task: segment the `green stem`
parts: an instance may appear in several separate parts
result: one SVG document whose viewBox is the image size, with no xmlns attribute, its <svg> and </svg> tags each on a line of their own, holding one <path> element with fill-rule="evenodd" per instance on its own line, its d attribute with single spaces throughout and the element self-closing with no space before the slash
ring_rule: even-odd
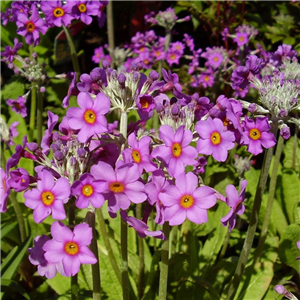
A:
<svg viewBox="0 0 300 300">
<path fill-rule="evenodd" d="M 107 23 L 108 39 L 109 51 L 112 61 L 112 68 L 114 65 L 114 57 L 113 53 L 115 48 L 114 41 L 114 29 L 113 10 L 113 2 L 111 1 L 109 1 L 107 7 Z"/>
<path fill-rule="evenodd" d="M 37 141 L 38 145 L 40 145 L 42 140 L 43 132 L 42 128 L 43 124 L 43 94 L 39 91 L 37 91 L 38 98 L 37 111 Z"/>
<path fill-rule="evenodd" d="M 80 74 L 80 69 L 78 59 L 76 52 L 75 46 L 74 44 L 68 28 L 68 27 L 63 26 L 63 29 L 66 35 L 70 50 L 71 57 L 74 70 L 76 73 L 77 81 L 79 80 Z"/>
<path fill-rule="evenodd" d="M 166 239 L 163 243 L 161 253 L 160 271 L 159 290 L 158 300 L 166 300 L 167 298 L 167 292 L 168 276 L 169 256 L 169 236 L 170 228 L 169 223 L 165 222 L 163 226 L 163 231 L 165 235 Z"/>
<path fill-rule="evenodd" d="M 18 223 L 19 228 L 20 232 L 21 242 L 24 242 L 27 236 L 26 231 L 25 221 L 23 215 L 21 207 L 18 201 L 17 201 L 15 193 L 12 193 L 11 192 L 9 200 L 10 199 L 14 209 Z"/>
<path fill-rule="evenodd" d="M 279 137 L 275 154 L 274 158 L 273 167 L 271 174 L 270 184 L 267 204 L 266 206 L 266 210 L 259 240 L 258 244 L 254 258 L 254 265 L 259 261 L 263 250 L 267 234 L 271 216 L 272 209 L 275 197 L 276 186 L 278 169 L 280 162 L 280 158 L 283 150 L 284 140 L 280 135 Z"/>
<path fill-rule="evenodd" d="M 33 83 L 32 82 L 31 95 L 31 102 L 30 106 L 31 106 L 30 114 L 30 118 L 28 136 L 28 140 L 29 142 L 33 142 L 34 136 L 35 124 L 36 116 L 37 98 L 37 88 L 35 84 Z"/>
<path fill-rule="evenodd" d="M 76 274 L 77 275 L 71 276 L 71 300 L 78 300 L 78 288 L 79 290 L 78 283 L 78 275 Z M 72 229 L 75 225 L 75 203 L 73 198 L 70 199 L 69 212 L 69 225 Z"/>
<path fill-rule="evenodd" d="M 120 270 L 117 263 L 114 255 L 112 249 L 109 238 L 109 236 L 106 230 L 106 226 L 103 215 L 101 209 L 96 209 L 96 213 L 99 221 L 99 230 L 101 235 L 104 240 L 105 246 L 108 253 L 108 255 L 110 262 L 117 277 L 120 284 L 121 284 L 121 281 Z"/>
<path fill-rule="evenodd" d="M 229 242 L 230 236 L 230 232 L 228 231 L 226 236 L 225 239 L 220 255 L 220 259 L 219 257 L 220 261 L 225 255 Z"/>
<path fill-rule="evenodd" d="M 144 253 L 144 239 L 138 236 L 138 244 L 139 262 L 139 266 L 138 285 L 138 291 L 139 299 L 142 299 L 144 290 L 144 274 L 145 270 Z M 137 205 L 136 210 L 137 218 L 140 219 L 142 218 L 142 205 Z"/>
<path fill-rule="evenodd" d="M 295 130 L 293 144 L 293 148 L 292 165 L 292 169 L 295 170 L 296 170 L 296 165 L 297 151 L 298 137 L 297 139 L 298 135 L 298 126 L 295 126 Z"/>
<path fill-rule="evenodd" d="M 253 242 L 258 222 L 258 218 L 262 200 L 266 185 L 270 166 L 273 154 L 274 147 L 267 149 L 266 153 L 265 153 L 263 165 L 261 171 L 259 180 L 255 196 L 249 225 L 244 243 L 235 272 L 233 280 L 231 282 L 228 293 L 226 300 L 230 300 L 234 299 L 236 293 L 240 282 L 241 282 L 242 276 L 247 263 L 250 252 Z"/>
<path fill-rule="evenodd" d="M 98 262 L 94 264 L 93 263 L 92 268 L 93 288 L 93 300 L 101 300 L 101 295 L 100 293 L 101 289 L 100 270 L 99 257 L 98 250 L 96 233 L 95 226 L 95 213 L 90 211 L 88 211 L 86 217 L 87 222 L 92 229 L 93 235 L 93 236 L 90 247 L 91 250 L 94 254 Z"/>
<path fill-rule="evenodd" d="M 128 262 L 128 231 L 127 222 L 120 218 L 121 220 L 121 268 L 120 266 L 122 282 L 123 296 L 123 300 L 129 300 L 129 290 L 130 292 L 129 285 Z"/>
</svg>

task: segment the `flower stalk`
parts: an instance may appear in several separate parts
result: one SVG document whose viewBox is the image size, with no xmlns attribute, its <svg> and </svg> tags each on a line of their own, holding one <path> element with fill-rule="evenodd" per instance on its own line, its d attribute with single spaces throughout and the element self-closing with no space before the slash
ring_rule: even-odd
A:
<svg viewBox="0 0 300 300">
<path fill-rule="evenodd" d="M 28 138 L 29 142 L 33 142 L 35 126 L 36 115 L 37 105 L 37 88 L 35 84 L 36 83 L 32 83 L 31 94 L 31 101 L 30 118 L 29 125 Z"/>
</svg>

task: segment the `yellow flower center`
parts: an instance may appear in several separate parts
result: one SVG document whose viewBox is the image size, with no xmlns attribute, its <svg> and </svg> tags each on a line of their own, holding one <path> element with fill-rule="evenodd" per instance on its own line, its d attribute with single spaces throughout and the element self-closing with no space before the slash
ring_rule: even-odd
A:
<svg viewBox="0 0 300 300">
<path fill-rule="evenodd" d="M 109 188 L 112 192 L 116 193 L 120 193 L 124 191 L 125 188 L 123 183 L 116 181 L 111 183 L 110 182 Z"/>
<path fill-rule="evenodd" d="M 149 102 L 145 99 L 140 99 L 140 103 L 142 108 L 148 108 L 149 106 Z"/>
<path fill-rule="evenodd" d="M 92 195 L 94 191 L 92 186 L 88 184 L 87 184 L 83 186 L 81 191 L 84 196 L 88 197 Z"/>
<path fill-rule="evenodd" d="M 204 81 L 207 82 L 210 80 L 210 77 L 206 75 L 205 77 L 204 75 Z"/>
<path fill-rule="evenodd" d="M 219 61 L 219 57 L 215 56 L 213 59 L 213 61 L 218 62 Z"/>
<path fill-rule="evenodd" d="M 261 132 L 256 128 L 252 128 L 249 132 L 249 137 L 254 140 L 258 140 L 261 136 Z"/>
<path fill-rule="evenodd" d="M 55 198 L 52 192 L 50 191 L 43 191 L 41 195 L 41 199 L 44 205 L 49 206 L 54 202 Z"/>
<path fill-rule="evenodd" d="M 172 153 L 175 158 L 176 156 L 176 158 L 180 156 L 182 152 L 182 148 L 180 144 L 179 143 L 175 143 L 173 144 L 171 150 L 172 148 Z"/>
<path fill-rule="evenodd" d="M 171 54 L 170 57 L 171 60 L 175 60 L 176 59 L 176 55 L 175 54 Z"/>
<path fill-rule="evenodd" d="M 221 143 L 221 135 L 217 132 L 213 132 L 211 135 L 211 142 L 215 145 L 217 145 Z"/>
<path fill-rule="evenodd" d="M 73 241 L 69 241 L 71 242 L 66 242 L 64 246 L 65 253 L 66 252 L 68 253 L 66 254 L 72 255 L 72 256 L 77 254 L 79 251 L 79 247 L 77 243 Z"/>
<path fill-rule="evenodd" d="M 141 156 L 139 151 L 137 150 L 133 150 L 132 152 L 132 156 L 133 160 L 137 163 L 140 163 L 141 159 Z"/>
<path fill-rule="evenodd" d="M 85 4 L 82 3 L 78 5 L 78 8 L 81 13 L 87 12 L 86 11 L 87 9 Z"/>
<path fill-rule="evenodd" d="M 228 119 L 226 117 L 223 121 L 223 124 L 225 127 L 229 125 L 230 123 Z"/>
<path fill-rule="evenodd" d="M 64 15 L 64 10 L 62 8 L 58 7 L 54 9 L 53 12 L 54 17 L 58 18 L 59 17 L 63 17 Z"/>
<path fill-rule="evenodd" d="M 26 30 L 29 32 L 33 32 L 35 30 L 35 26 L 33 22 L 31 21 L 30 21 L 26 23 Z"/>
<path fill-rule="evenodd" d="M 180 203 L 181 207 L 185 208 L 186 209 L 191 208 L 189 207 L 193 206 L 194 202 L 194 198 L 190 195 L 183 195 L 180 199 Z"/>
<path fill-rule="evenodd" d="M 243 42 L 244 41 L 244 37 L 242 36 L 241 36 L 238 38 L 240 42 Z"/>
<path fill-rule="evenodd" d="M 159 56 L 161 53 L 160 49 L 159 51 L 158 49 L 155 53 L 156 56 Z"/>
<path fill-rule="evenodd" d="M 92 124 L 96 122 L 96 114 L 91 110 L 89 109 L 85 111 L 84 115 L 84 119 L 87 123 Z"/>
</svg>

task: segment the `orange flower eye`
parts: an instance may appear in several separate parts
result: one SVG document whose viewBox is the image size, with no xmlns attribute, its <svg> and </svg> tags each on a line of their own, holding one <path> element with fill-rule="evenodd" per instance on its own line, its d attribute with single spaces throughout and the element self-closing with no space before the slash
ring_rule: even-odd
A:
<svg viewBox="0 0 300 300">
<path fill-rule="evenodd" d="M 211 135 L 211 142 L 215 145 L 217 145 L 221 143 L 221 135 L 217 132 L 213 132 Z"/>
<path fill-rule="evenodd" d="M 89 109 L 85 111 L 84 115 L 84 119 L 87 123 L 92 124 L 96 122 L 96 114 L 91 110 Z"/>
<path fill-rule="evenodd" d="M 249 137 L 254 140 L 258 140 L 261 136 L 261 132 L 256 128 L 252 128 L 249 132 Z"/>
<path fill-rule="evenodd" d="M 120 193 L 124 191 L 125 188 L 123 183 L 119 182 L 115 181 L 117 182 L 114 182 L 110 183 L 109 188 L 112 192 L 116 193 Z"/>
<path fill-rule="evenodd" d="M 183 208 L 187 209 L 191 207 L 192 205 L 193 207 L 194 202 L 194 198 L 190 195 L 183 195 L 180 200 L 180 204 Z"/>
<path fill-rule="evenodd" d="M 180 156 L 182 152 L 182 148 L 180 144 L 178 143 L 174 143 L 172 146 L 172 152 L 173 156 L 177 158 L 178 157 Z"/>
<path fill-rule="evenodd" d="M 78 5 L 78 10 L 82 13 L 83 13 L 87 11 L 86 5 L 82 3 Z"/>
<path fill-rule="evenodd" d="M 64 10 L 62 8 L 58 7 L 54 9 L 53 12 L 54 17 L 56 17 L 56 18 L 64 16 Z"/>
<path fill-rule="evenodd" d="M 79 251 L 79 247 L 77 243 L 72 241 L 70 242 L 65 243 L 64 249 L 66 253 L 67 252 L 70 255 L 76 255 Z"/>
<path fill-rule="evenodd" d="M 41 199 L 44 205 L 49 206 L 54 202 L 55 198 L 52 192 L 50 191 L 44 191 L 41 195 Z"/>
</svg>

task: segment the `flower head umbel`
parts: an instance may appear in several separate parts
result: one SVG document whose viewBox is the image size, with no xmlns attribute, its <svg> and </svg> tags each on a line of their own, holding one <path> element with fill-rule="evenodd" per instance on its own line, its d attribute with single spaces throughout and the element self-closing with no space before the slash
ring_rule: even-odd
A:
<svg viewBox="0 0 300 300">
<path fill-rule="evenodd" d="M 80 179 L 72 184 L 72 195 L 77 196 L 75 204 L 78 208 L 86 208 L 89 206 L 89 202 L 94 208 L 100 208 L 104 203 L 105 199 L 101 193 L 107 188 L 107 183 L 103 181 L 95 180 L 92 175 L 86 173 L 81 175 Z"/>
<path fill-rule="evenodd" d="M 27 191 L 24 194 L 25 200 L 26 198 L 25 205 L 34 210 L 33 214 L 33 218 L 36 223 L 40 223 L 47 217 L 51 214 L 54 219 L 63 220 L 66 218 L 66 212 L 65 214 L 64 204 L 68 202 L 70 194 L 70 187 L 69 183 L 67 179 L 63 177 L 60 178 L 55 181 L 53 176 L 48 170 L 45 170 L 38 172 L 39 179 L 37 183 L 37 187 Z"/>
<path fill-rule="evenodd" d="M 91 167 L 91 173 L 96 180 L 101 180 L 107 183 L 107 188 L 103 192 L 104 198 L 108 200 L 108 205 L 109 211 L 114 214 L 120 209 L 125 210 L 129 208 L 131 202 L 136 203 L 141 203 L 145 201 L 147 197 L 144 191 L 144 185 L 140 180 L 139 182 L 140 174 L 137 164 L 124 164 L 120 166 L 114 170 L 111 165 L 104 162 L 99 162 L 98 164 Z"/>
<path fill-rule="evenodd" d="M 80 108 L 74 107 L 68 109 L 66 116 L 69 118 L 68 123 L 71 129 L 79 130 L 78 135 L 78 140 L 83 143 L 84 143 L 95 134 L 103 133 L 107 131 L 107 121 L 104 115 L 109 112 L 110 106 L 110 101 L 103 93 L 99 93 L 93 101 L 89 93 L 81 92 L 78 96 L 77 101 Z"/>
<path fill-rule="evenodd" d="M 193 136 L 191 130 L 185 130 L 183 125 L 178 128 L 175 133 L 173 128 L 167 125 L 161 125 L 159 132 L 160 139 L 166 144 L 159 146 L 152 151 L 152 156 L 158 158 L 162 159 L 166 165 L 169 173 L 172 177 L 176 177 L 180 173 L 184 172 L 185 166 L 190 165 L 196 164 L 196 160 L 198 154 L 195 148 L 188 145 L 191 143 Z"/>
<path fill-rule="evenodd" d="M 212 155 L 215 160 L 224 162 L 227 159 L 228 151 L 234 147 L 235 137 L 233 132 L 224 130 L 224 126 L 222 121 L 218 118 L 212 119 L 210 116 L 207 120 L 203 121 L 199 121 L 196 125 L 195 129 L 196 129 L 200 136 L 199 140 L 197 142 L 197 151 L 202 154 L 208 155 Z"/>
<path fill-rule="evenodd" d="M 241 143 L 248 146 L 247 150 L 252 154 L 257 155 L 263 152 L 262 146 L 267 149 L 272 147 L 276 144 L 276 140 L 273 133 L 270 133 L 271 126 L 269 125 L 267 117 L 259 117 L 255 119 L 257 120 L 249 119 L 246 115 L 243 125 L 244 130 L 244 134 L 241 139 Z"/>
<path fill-rule="evenodd" d="M 187 173 L 188 174 L 182 173 L 175 179 L 175 186 L 169 186 L 167 190 L 159 194 L 159 197 L 165 208 L 164 214 L 166 222 L 167 220 L 171 226 L 183 224 L 187 217 L 192 222 L 199 224 L 207 222 L 207 210 L 216 204 L 216 199 L 214 190 L 206 186 L 202 186 L 198 187 L 198 177 L 191 172 Z"/>
<path fill-rule="evenodd" d="M 236 221 L 236 214 L 240 215 L 244 213 L 245 209 L 245 205 L 244 207 L 243 202 L 245 199 L 245 190 L 247 185 L 247 181 L 243 180 L 241 183 L 241 190 L 239 194 L 238 193 L 236 189 L 233 185 L 228 185 L 226 188 L 226 193 L 227 195 L 226 202 L 230 209 L 229 213 L 220 220 L 225 227 L 228 223 L 229 225 L 229 233 L 235 227 Z"/>
<path fill-rule="evenodd" d="M 53 239 L 48 241 L 43 245 L 43 249 L 45 252 L 44 256 L 47 261 L 51 263 L 57 263 L 62 262 L 62 265 L 65 276 L 73 276 L 79 272 L 80 266 L 82 264 L 95 264 L 97 260 L 92 252 L 87 246 L 90 245 L 92 238 L 92 228 L 87 224 L 83 223 L 75 226 L 73 231 L 63 224 L 57 221 L 52 224 L 51 228 L 51 232 Z"/>
</svg>

